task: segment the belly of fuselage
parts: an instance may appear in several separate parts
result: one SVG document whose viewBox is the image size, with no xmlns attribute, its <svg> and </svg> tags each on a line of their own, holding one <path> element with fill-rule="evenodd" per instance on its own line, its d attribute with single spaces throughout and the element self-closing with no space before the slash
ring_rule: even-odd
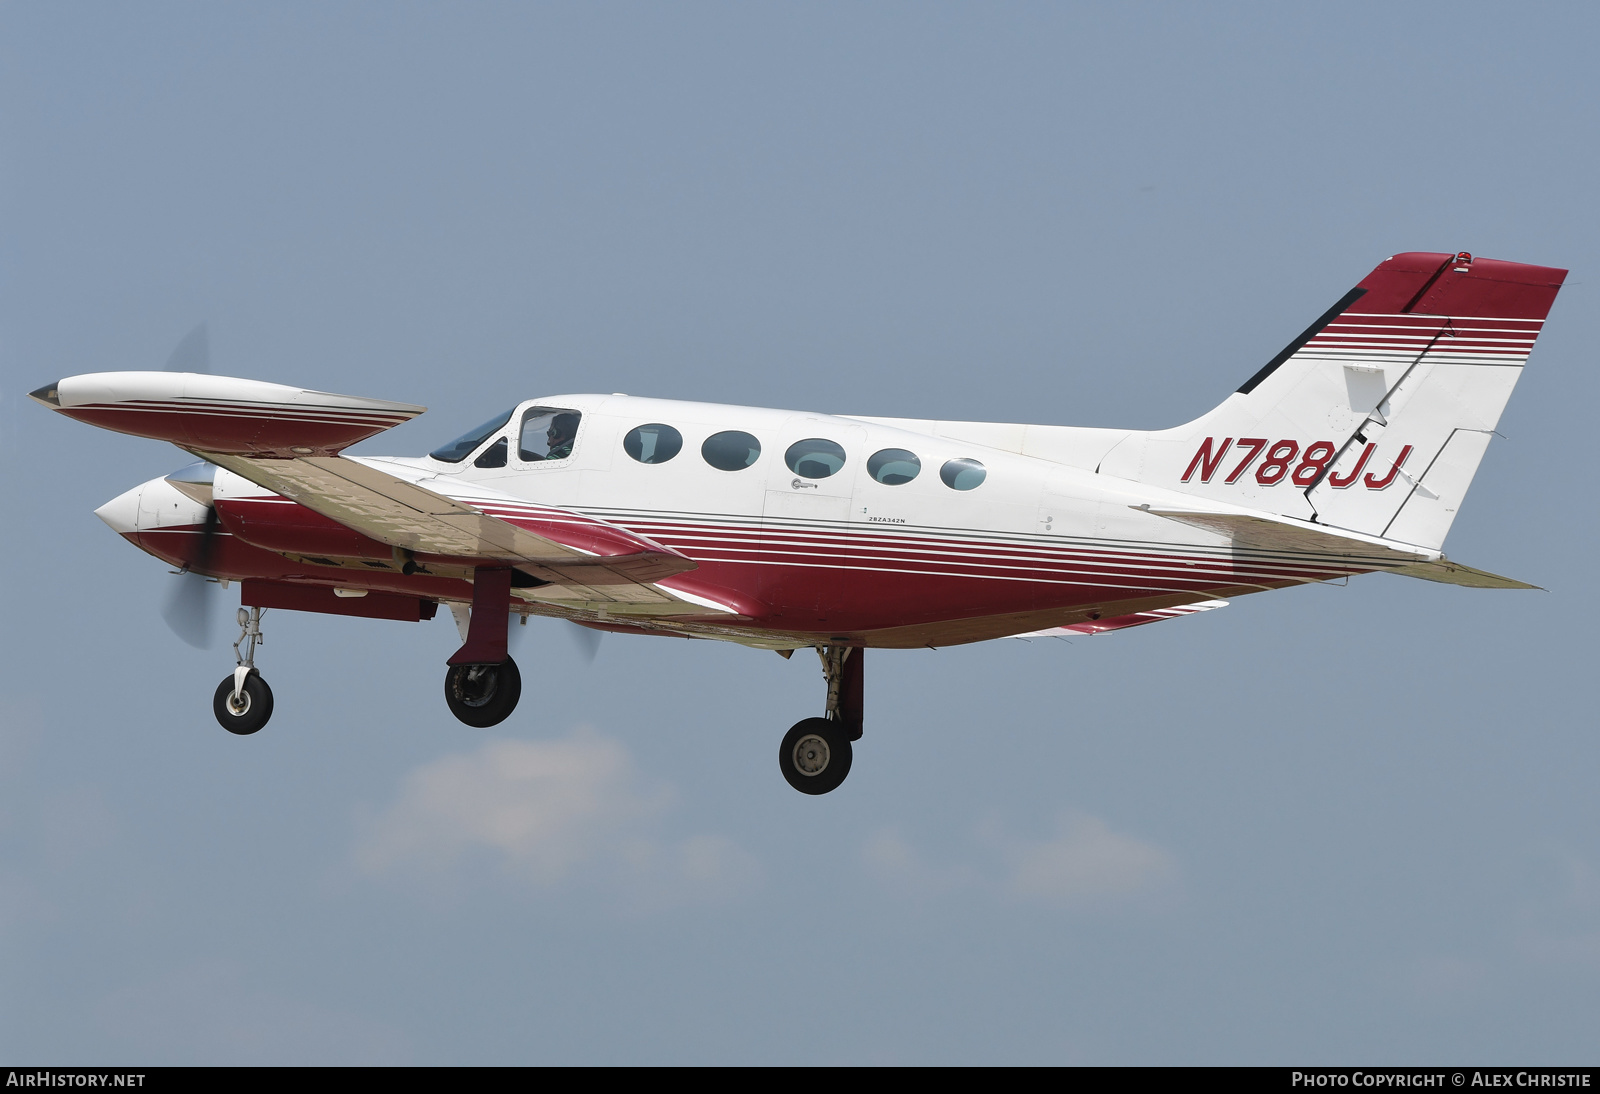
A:
<svg viewBox="0 0 1600 1094">
<path fill-rule="evenodd" d="M 608 507 L 589 512 L 680 552 L 698 564 L 685 578 L 701 596 L 741 607 L 737 617 L 628 617 L 645 632 L 756 640 L 778 635 L 900 647 L 959 643 L 1263 588 L 1278 582 L 1241 579 L 1229 561 L 1159 544 L 1111 544 L 1019 528 L 1030 509 L 1025 497 L 1010 504 L 1010 528 L 934 526 L 855 519 L 808 520 L 761 514 L 754 490 L 749 512 L 698 513 L 650 508 L 647 492 L 612 491 Z M 370 590 L 440 601 L 470 601 L 470 559 L 406 574 L 392 549 L 288 499 L 266 494 L 216 498 L 217 524 L 207 527 L 205 511 L 158 478 L 137 489 L 129 528 L 109 522 L 139 547 L 174 565 L 223 578 Z M 593 622 L 606 617 L 536 597 L 514 609 Z M 840 514 L 859 518 L 890 503 L 859 489 Z M 588 510 L 562 496 L 583 484 L 546 477 L 539 484 L 548 501 Z M 908 513 L 916 507 L 891 496 Z"/>
</svg>

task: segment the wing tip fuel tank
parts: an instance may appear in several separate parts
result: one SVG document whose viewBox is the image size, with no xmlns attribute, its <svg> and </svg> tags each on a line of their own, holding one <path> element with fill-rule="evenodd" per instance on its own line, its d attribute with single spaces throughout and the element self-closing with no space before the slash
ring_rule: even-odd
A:
<svg viewBox="0 0 1600 1094">
<path fill-rule="evenodd" d="M 186 449 L 280 458 L 333 453 L 424 413 L 424 406 L 338 394 L 261 381 L 190 373 L 148 372 L 105 372 L 67 377 L 29 393 L 37 402 L 77 420 L 118 432 L 171 442 Z"/>
</svg>

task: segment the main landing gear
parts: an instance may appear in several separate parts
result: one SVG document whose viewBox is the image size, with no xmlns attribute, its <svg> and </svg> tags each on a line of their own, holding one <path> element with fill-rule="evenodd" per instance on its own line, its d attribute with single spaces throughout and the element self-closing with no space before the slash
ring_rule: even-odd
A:
<svg viewBox="0 0 1600 1094">
<path fill-rule="evenodd" d="M 837 646 L 817 647 L 828 688 L 826 717 L 807 718 L 794 725 L 785 735 L 780 746 L 779 765 L 785 779 L 795 790 L 812 795 L 825 794 L 837 788 L 848 775 L 853 759 L 852 743 L 861 738 L 863 731 L 863 649 Z"/>
<path fill-rule="evenodd" d="M 520 672 L 507 650 L 512 569 L 481 566 L 474 571 L 472 609 L 463 645 L 449 660 L 444 686 L 446 702 L 452 714 L 465 725 L 486 729 L 505 720 L 514 711 L 521 694 Z"/>
<path fill-rule="evenodd" d="M 254 665 L 254 653 L 257 645 L 264 640 L 260 627 L 262 609 L 258 607 L 241 607 L 236 615 L 242 634 L 234 643 L 237 666 L 233 673 L 219 684 L 214 694 L 213 709 L 215 716 L 224 729 L 239 736 L 253 734 L 263 727 L 270 718 L 273 710 L 273 696 L 271 690 Z M 242 644 L 245 652 L 239 652 Z"/>
<path fill-rule="evenodd" d="M 499 664 L 467 664 L 451 665 L 447 670 L 445 681 L 445 698 L 451 712 L 461 723 L 478 728 L 488 728 L 501 722 L 513 712 L 520 697 L 521 686 L 520 673 L 514 661 L 508 657 Z"/>
</svg>

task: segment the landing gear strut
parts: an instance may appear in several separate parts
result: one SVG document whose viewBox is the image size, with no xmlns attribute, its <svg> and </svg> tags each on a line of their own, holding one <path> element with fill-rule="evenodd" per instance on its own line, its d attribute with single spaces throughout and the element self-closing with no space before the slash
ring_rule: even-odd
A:
<svg viewBox="0 0 1600 1094">
<path fill-rule="evenodd" d="M 214 715 L 223 728 L 237 735 L 253 734 L 263 727 L 270 718 L 273 710 L 273 696 L 271 690 L 254 665 L 254 653 L 258 644 L 265 640 L 259 627 L 263 609 L 241 607 L 236 615 L 242 633 L 233 645 L 236 656 L 236 670 L 218 685 L 213 698 Z"/>
<path fill-rule="evenodd" d="M 521 687 L 520 672 L 508 652 L 508 629 L 512 570 L 507 567 L 479 567 L 474 571 L 472 608 L 462 647 L 449 660 L 444 689 L 446 702 L 453 715 L 466 725 L 481 728 L 493 726 L 508 718 L 518 703 Z"/>
<path fill-rule="evenodd" d="M 779 765 L 785 779 L 795 789 L 810 795 L 825 794 L 837 788 L 848 775 L 853 759 L 852 743 L 862 737 L 863 711 L 863 649 L 839 646 L 817 647 L 828 686 L 826 717 L 803 719 L 786 733 L 780 746 Z"/>
</svg>

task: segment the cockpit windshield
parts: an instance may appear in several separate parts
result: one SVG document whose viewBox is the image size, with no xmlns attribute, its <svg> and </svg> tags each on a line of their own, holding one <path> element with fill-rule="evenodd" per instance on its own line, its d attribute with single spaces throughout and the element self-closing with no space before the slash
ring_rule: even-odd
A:
<svg viewBox="0 0 1600 1094">
<path fill-rule="evenodd" d="M 456 463 L 462 460 L 493 434 L 504 426 L 510 419 L 513 410 L 509 410 L 430 453 L 432 458 L 445 462 Z"/>
</svg>

